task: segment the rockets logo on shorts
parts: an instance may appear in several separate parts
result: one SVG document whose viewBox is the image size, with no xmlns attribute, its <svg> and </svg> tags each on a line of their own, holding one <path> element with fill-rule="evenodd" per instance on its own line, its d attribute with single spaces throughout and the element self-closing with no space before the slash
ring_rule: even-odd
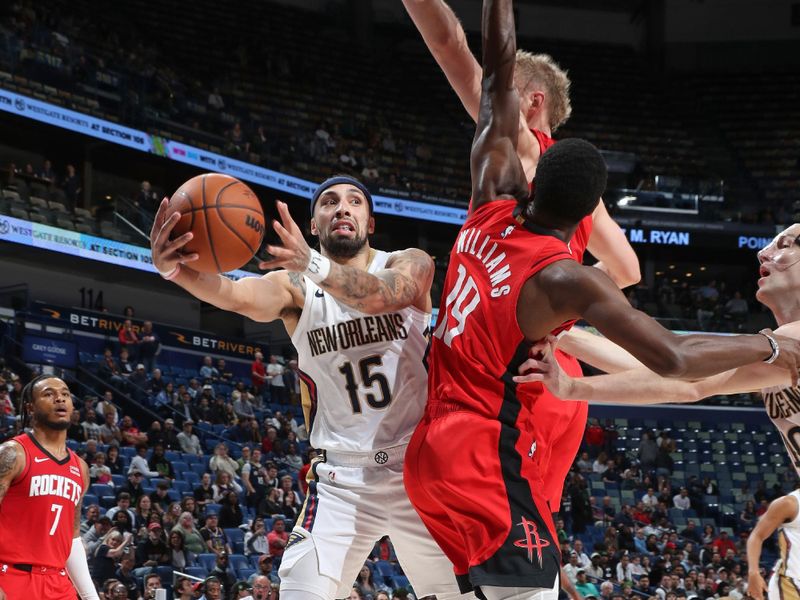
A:
<svg viewBox="0 0 800 600">
<path fill-rule="evenodd" d="M 546 539 L 540 538 L 538 528 L 534 522 L 522 517 L 521 522 L 516 525 L 523 527 L 525 538 L 514 542 L 515 547 L 527 549 L 528 559 L 533 564 L 533 552 L 536 551 L 539 566 L 543 568 L 543 562 L 542 549 L 550 546 L 550 542 Z"/>
</svg>

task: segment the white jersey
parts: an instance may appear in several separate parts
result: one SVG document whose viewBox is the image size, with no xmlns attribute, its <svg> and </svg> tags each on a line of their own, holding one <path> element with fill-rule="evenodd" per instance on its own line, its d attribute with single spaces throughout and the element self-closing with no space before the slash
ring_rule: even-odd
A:
<svg viewBox="0 0 800 600">
<path fill-rule="evenodd" d="M 778 531 L 778 538 L 780 553 L 780 557 L 776 564 L 768 585 L 768 600 L 785 600 L 798 597 L 798 590 L 797 583 L 800 579 L 800 509 L 798 512 L 791 521 L 783 524 Z M 788 495 L 794 497 L 800 508 L 800 491 L 796 490 Z"/>
<path fill-rule="evenodd" d="M 767 414 L 780 434 L 792 464 L 800 476 L 800 386 L 790 387 L 775 387 L 762 390 L 762 396 Z"/>
<path fill-rule="evenodd" d="M 302 312 L 291 340 L 298 352 L 298 364 L 301 375 L 303 405 L 312 448 L 345 452 L 368 452 L 407 443 L 420 419 L 427 399 L 427 373 L 424 364 L 431 315 L 413 307 L 378 315 L 366 315 L 339 302 L 306 277 L 306 291 Z M 367 272 L 374 273 L 384 268 L 390 254 L 377 250 Z"/>
</svg>

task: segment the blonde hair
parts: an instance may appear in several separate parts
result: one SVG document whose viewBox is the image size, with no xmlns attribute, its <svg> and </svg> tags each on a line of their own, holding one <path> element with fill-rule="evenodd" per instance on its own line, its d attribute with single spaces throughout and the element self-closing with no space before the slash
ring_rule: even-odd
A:
<svg viewBox="0 0 800 600">
<path fill-rule="evenodd" d="M 546 103 L 548 109 L 549 123 L 550 127 L 553 132 L 567 121 L 571 114 L 572 109 L 569 95 L 571 83 L 566 72 L 547 54 L 536 54 L 522 50 L 518 50 L 516 56 L 516 66 L 515 77 L 517 86 L 521 95 L 532 90 L 534 85 L 542 87 L 545 93 Z"/>
</svg>

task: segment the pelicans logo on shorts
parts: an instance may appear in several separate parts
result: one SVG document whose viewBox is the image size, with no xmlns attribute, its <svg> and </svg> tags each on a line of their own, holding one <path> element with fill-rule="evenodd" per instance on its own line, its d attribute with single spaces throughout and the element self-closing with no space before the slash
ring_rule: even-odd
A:
<svg viewBox="0 0 800 600">
<path fill-rule="evenodd" d="M 286 549 L 292 546 L 305 540 L 307 537 L 298 532 L 293 531 L 290 535 L 287 542 Z"/>
</svg>

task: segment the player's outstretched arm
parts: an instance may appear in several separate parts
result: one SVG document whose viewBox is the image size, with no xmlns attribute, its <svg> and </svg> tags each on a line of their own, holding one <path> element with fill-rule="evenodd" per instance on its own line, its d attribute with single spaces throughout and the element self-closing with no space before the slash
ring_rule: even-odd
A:
<svg viewBox="0 0 800 600">
<path fill-rule="evenodd" d="M 437 63 L 473 121 L 478 122 L 480 105 L 482 72 L 479 64 L 469 48 L 465 32 L 457 17 L 444 0 L 403 0 L 404 6 Z M 528 129 L 524 116 L 520 113 L 518 125 L 520 135 L 518 149 L 527 172 L 532 173 L 539 156 L 539 144 Z"/>
<path fill-rule="evenodd" d="M 636 284 L 641 280 L 640 264 L 637 256 L 622 230 L 609 214 L 602 199 L 593 213 L 593 226 L 587 249 L 599 262 L 592 266 L 600 269 L 610 277 L 618 287 L 623 288 Z"/>
<path fill-rule="evenodd" d="M 583 328 L 574 327 L 558 339 L 558 348 L 599 370 L 609 373 L 614 373 L 636 369 L 643 367 L 642 363 L 626 350 L 602 336 L 591 333 Z"/>
<path fill-rule="evenodd" d="M 772 502 L 767 510 L 758 521 L 755 527 L 748 538 L 747 543 L 748 583 L 747 594 L 755 600 L 764 600 L 767 587 L 765 582 L 759 571 L 759 563 L 764 540 L 768 539 L 780 525 L 795 519 L 798 513 L 798 503 L 794 496 L 786 495 Z"/>
<path fill-rule="evenodd" d="M 556 320 L 564 321 L 573 318 L 584 318 L 612 341 L 626 349 L 650 369 L 663 376 L 691 379 L 706 377 L 752 363 L 757 363 L 774 356 L 773 364 L 789 371 L 793 383 L 797 381 L 797 366 L 800 359 L 800 343 L 798 339 L 778 336 L 774 337 L 780 349 L 779 355 L 774 354 L 772 343 L 766 335 L 745 335 L 729 336 L 707 335 L 675 335 L 642 312 L 632 308 L 623 295 L 605 275 L 594 269 L 581 266 L 571 261 L 557 261 L 526 282 L 518 306 L 518 320 L 529 339 L 540 339 L 549 332 L 542 330 L 540 315 L 547 315 Z"/>
<path fill-rule="evenodd" d="M 483 63 L 479 116 L 471 152 L 472 206 L 475 211 L 483 204 L 501 198 L 527 199 L 529 193 L 527 179 L 517 153 L 519 133 L 519 97 L 514 81 L 516 54 L 516 42 L 512 0 L 484 0 L 482 17 Z"/>
<path fill-rule="evenodd" d="M 162 274 L 197 298 L 221 309 L 239 313 L 256 321 L 267 322 L 280 318 L 286 309 L 303 306 L 304 287 L 301 280 L 291 280 L 286 273 L 271 273 L 261 277 L 246 277 L 235 282 L 223 276 L 197 272 L 190 267 L 191 262 L 198 259 L 198 254 L 185 254 L 181 251 L 192 238 L 191 231 L 171 241 L 169 236 L 180 217 L 176 212 L 167 218 L 168 198 L 159 205 L 150 234 L 151 250 L 154 266 Z"/>
<path fill-rule="evenodd" d="M 430 291 L 435 269 L 432 258 L 424 251 L 414 248 L 394 253 L 386 263 L 386 268 L 374 274 L 353 267 L 340 265 L 321 256 L 310 248 L 300 229 L 292 218 L 285 203 L 278 201 L 277 206 L 282 222 L 274 221 L 274 227 L 284 246 L 267 246 L 267 251 L 276 258 L 259 264 L 263 269 L 284 268 L 290 277 L 302 279 L 302 274 L 311 268 L 312 258 L 324 261 L 327 275 L 317 283 L 339 301 L 366 314 L 379 314 L 413 306 L 425 311 L 430 311 Z"/>
</svg>

